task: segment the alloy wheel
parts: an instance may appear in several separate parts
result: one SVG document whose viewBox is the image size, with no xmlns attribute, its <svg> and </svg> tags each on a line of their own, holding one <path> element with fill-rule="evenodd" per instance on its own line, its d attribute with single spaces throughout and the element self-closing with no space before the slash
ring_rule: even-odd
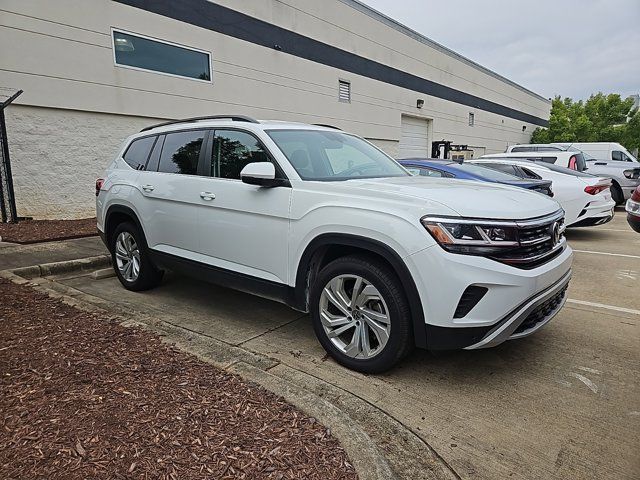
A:
<svg viewBox="0 0 640 480">
<path fill-rule="evenodd" d="M 115 246 L 115 253 L 116 265 L 121 276 L 128 282 L 135 282 L 139 276 L 140 270 L 140 252 L 134 237 L 128 231 L 123 231 L 118 235 Z"/>
<path fill-rule="evenodd" d="M 349 357 L 359 359 L 368 359 L 374 357 L 383 350 L 389 339 L 391 325 L 387 306 L 381 294 L 375 286 L 362 277 L 351 274 L 344 274 L 334 278 L 325 285 L 320 297 L 320 318 L 324 332 L 338 350 Z"/>
</svg>

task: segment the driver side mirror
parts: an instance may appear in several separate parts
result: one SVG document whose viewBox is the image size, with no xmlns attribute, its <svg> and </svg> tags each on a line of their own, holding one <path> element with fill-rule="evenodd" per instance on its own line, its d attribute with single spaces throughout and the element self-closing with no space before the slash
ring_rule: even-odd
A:
<svg viewBox="0 0 640 480">
<path fill-rule="evenodd" d="M 246 165 L 239 174 L 243 183 L 265 187 L 270 187 L 283 186 L 289 183 L 285 180 L 276 178 L 276 172 L 274 164 L 270 162 L 254 162 Z"/>
</svg>

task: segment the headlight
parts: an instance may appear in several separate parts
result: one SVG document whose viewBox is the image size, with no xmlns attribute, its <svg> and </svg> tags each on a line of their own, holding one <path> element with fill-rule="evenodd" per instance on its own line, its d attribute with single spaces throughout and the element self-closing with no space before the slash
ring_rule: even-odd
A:
<svg viewBox="0 0 640 480">
<path fill-rule="evenodd" d="M 637 202 L 631 199 L 629 199 L 626 204 L 625 208 L 626 212 L 636 216 L 640 216 L 640 202 Z"/>
<path fill-rule="evenodd" d="M 623 174 L 626 178 L 631 179 L 635 179 L 640 178 L 640 169 L 630 169 L 632 170 L 627 170 L 623 171 Z"/>
<path fill-rule="evenodd" d="M 442 218 L 436 217 L 424 217 L 420 221 L 442 248 L 453 253 L 484 255 L 502 252 L 504 248 L 521 246 L 518 239 L 518 225 L 512 222 L 489 221 Z"/>
</svg>

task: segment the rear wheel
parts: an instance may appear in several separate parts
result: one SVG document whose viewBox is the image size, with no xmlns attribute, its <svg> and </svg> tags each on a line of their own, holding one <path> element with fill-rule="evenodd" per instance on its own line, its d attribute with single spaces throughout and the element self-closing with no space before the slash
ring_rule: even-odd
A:
<svg viewBox="0 0 640 480">
<path fill-rule="evenodd" d="M 129 290 L 136 291 L 146 290 L 157 286 L 161 281 L 163 274 L 151 261 L 143 234 L 139 230 L 133 223 L 126 222 L 117 226 L 112 236 L 110 247 L 112 262 L 115 272 L 122 285 Z"/>
<path fill-rule="evenodd" d="M 616 205 L 620 205 L 624 203 L 624 196 L 621 188 L 618 184 L 614 182 L 611 187 L 611 192 L 612 198 L 616 204 Z"/>
<path fill-rule="evenodd" d="M 322 269 L 313 285 L 310 298 L 312 319 L 315 332 L 322 346 L 335 360 L 349 368 L 366 373 L 379 373 L 389 369 L 408 354 L 413 347 L 410 310 L 400 282 L 393 271 L 386 264 L 364 256 L 347 256 L 335 260 Z"/>
</svg>

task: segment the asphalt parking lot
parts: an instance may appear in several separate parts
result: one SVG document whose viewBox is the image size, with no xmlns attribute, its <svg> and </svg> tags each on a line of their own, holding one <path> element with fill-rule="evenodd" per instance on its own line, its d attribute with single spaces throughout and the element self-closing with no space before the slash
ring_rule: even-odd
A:
<svg viewBox="0 0 640 480">
<path fill-rule="evenodd" d="M 385 411 L 427 442 L 461 478 L 601 478 L 632 479 L 640 475 L 640 280 L 640 235 L 628 228 L 623 210 L 608 225 L 569 231 L 567 237 L 576 254 L 567 305 L 553 321 L 534 336 L 486 350 L 448 352 L 437 355 L 418 350 L 400 366 L 381 376 L 367 376 L 346 370 L 327 358 L 314 336 L 308 317 L 276 303 L 220 287 L 206 285 L 177 275 L 167 275 L 161 287 L 143 294 L 125 291 L 114 277 L 96 280 L 86 275 L 56 278 L 58 282 L 104 300 L 132 314 L 143 312 L 189 331 L 277 359 L 280 363 L 348 391 Z"/>
</svg>

